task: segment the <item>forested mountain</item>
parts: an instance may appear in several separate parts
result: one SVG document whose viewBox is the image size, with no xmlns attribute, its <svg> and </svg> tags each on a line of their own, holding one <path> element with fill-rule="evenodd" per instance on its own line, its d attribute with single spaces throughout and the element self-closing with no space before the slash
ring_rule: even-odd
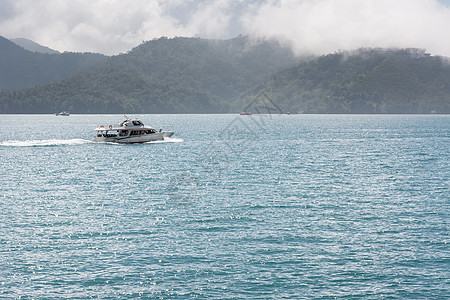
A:
<svg viewBox="0 0 450 300">
<path fill-rule="evenodd" d="M 31 52 L 0 36 L 0 90 L 9 90 L 33 87 L 37 85 L 45 84 L 59 81 L 72 75 L 78 71 L 85 69 L 106 59 L 106 57 L 100 54 L 86 53 L 75 53 L 47 54 Z"/>
<path fill-rule="evenodd" d="M 75 113 L 205 113 L 238 112 L 244 109 L 249 102 L 263 92 L 285 112 L 322 113 L 450 113 L 450 64 L 447 59 L 430 55 L 421 50 L 413 49 L 394 50 L 376 49 L 363 49 L 358 51 L 337 53 L 317 57 L 301 58 L 295 57 L 289 48 L 272 41 L 255 43 L 246 36 L 228 40 L 209 40 L 194 38 L 162 38 L 146 42 L 124 54 L 107 58 L 102 62 L 61 81 L 28 89 L 0 92 L 0 113 L 50 113 L 67 109 Z"/>
<path fill-rule="evenodd" d="M 268 80 L 262 82 L 233 103 L 232 108 L 236 111 L 256 95 L 263 92 L 276 101 L 277 105 L 284 111 L 310 113 L 450 113 L 450 61 L 445 58 L 430 55 L 421 50 L 415 49 L 392 50 L 378 49 L 362 49 L 358 51 L 338 53 L 326 55 L 277 73 Z"/>
<path fill-rule="evenodd" d="M 0 94 L 0 112 L 40 112 L 49 112 L 63 110 L 82 113 L 119 113 L 126 112 L 169 113 L 228 112 L 228 101 L 248 89 L 275 72 L 298 63 L 299 59 L 295 57 L 289 48 L 280 45 L 276 42 L 263 42 L 254 44 L 248 37 L 239 37 L 231 40 L 208 40 L 196 38 L 162 38 L 143 43 L 126 54 L 110 57 L 106 61 L 63 81 L 49 85 L 36 87 L 31 89 L 6 92 Z"/>
</svg>

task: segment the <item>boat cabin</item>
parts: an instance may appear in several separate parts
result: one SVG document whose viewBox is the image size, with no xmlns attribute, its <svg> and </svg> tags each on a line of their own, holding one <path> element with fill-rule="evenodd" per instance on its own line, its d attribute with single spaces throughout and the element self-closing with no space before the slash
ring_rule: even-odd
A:
<svg viewBox="0 0 450 300">
<path fill-rule="evenodd" d="M 151 127 L 144 125 L 140 120 L 136 119 L 131 119 L 125 116 L 126 119 L 121 123 L 115 126 L 111 125 L 106 127 L 102 125 L 95 129 L 96 133 L 96 137 L 94 137 L 93 141 L 98 142 L 128 143 L 144 143 L 153 141 L 164 140 L 164 138 L 170 137 L 174 134 L 173 131 L 162 131 L 162 128 L 158 131 Z"/>
<path fill-rule="evenodd" d="M 116 136 L 123 137 L 128 137 L 146 135 L 158 133 L 155 129 L 146 127 L 148 128 L 139 128 L 130 130 L 126 129 L 112 128 L 102 128 L 98 130 L 97 131 L 97 137 L 118 137 Z"/>
</svg>

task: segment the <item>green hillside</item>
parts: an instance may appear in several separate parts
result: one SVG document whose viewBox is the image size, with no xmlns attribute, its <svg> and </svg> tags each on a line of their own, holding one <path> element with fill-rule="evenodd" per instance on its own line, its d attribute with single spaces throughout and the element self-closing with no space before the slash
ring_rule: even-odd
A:
<svg viewBox="0 0 450 300">
<path fill-rule="evenodd" d="M 119 113 L 126 112 L 169 113 L 228 112 L 228 101 L 248 89 L 275 72 L 298 63 L 299 59 L 292 54 L 290 49 L 273 42 L 265 42 L 254 45 L 246 36 L 228 40 L 209 40 L 194 38 L 177 38 L 171 39 L 163 38 L 144 43 L 126 54 L 108 58 L 104 63 L 95 66 L 70 78 L 54 84 L 41 86 L 30 89 L 5 92 L 0 94 L 0 112 L 7 113 L 50 112 L 64 110 L 81 113 Z"/>
<path fill-rule="evenodd" d="M 285 111 L 311 113 L 450 113 L 450 61 L 441 57 L 431 56 L 420 50 L 415 49 L 399 50 L 366 49 L 351 53 L 339 53 L 327 55 L 311 61 L 305 62 L 276 74 L 270 79 L 261 83 L 247 93 L 243 99 L 236 100 L 233 106 L 236 110 L 259 93 L 264 92 L 276 101 L 277 105 Z"/>
<path fill-rule="evenodd" d="M 331 54 L 318 57 L 300 58 L 294 56 L 289 48 L 272 41 L 255 43 L 246 36 L 228 40 L 210 40 L 195 38 L 162 38 L 146 42 L 124 54 L 107 58 L 103 61 L 60 81 L 31 88 L 5 91 L 0 93 L 0 113 L 51 113 L 57 111 L 68 110 L 74 113 L 207 113 L 238 112 L 244 109 L 251 100 L 262 93 L 268 95 L 283 111 L 309 113 L 450 113 L 450 64 L 447 59 L 430 55 L 421 50 L 413 49 L 394 50 L 376 49 L 364 49 L 357 51 Z"/>
</svg>

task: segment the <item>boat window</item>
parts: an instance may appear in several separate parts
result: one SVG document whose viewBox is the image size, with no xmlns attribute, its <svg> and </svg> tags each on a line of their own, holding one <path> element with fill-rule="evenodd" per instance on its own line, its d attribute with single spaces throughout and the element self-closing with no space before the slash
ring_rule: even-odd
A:
<svg viewBox="0 0 450 300">
<path fill-rule="evenodd" d="M 127 136 L 128 134 L 128 130 L 122 130 L 121 132 L 120 130 L 119 136 Z"/>
<path fill-rule="evenodd" d="M 136 131 L 138 130 L 134 131 L 131 131 L 131 134 L 129 135 L 135 136 L 136 135 L 140 135 L 140 131 Z"/>
<path fill-rule="evenodd" d="M 139 126 L 143 124 L 139 121 L 138 120 L 135 120 L 131 122 L 134 124 L 132 125 Z"/>
</svg>

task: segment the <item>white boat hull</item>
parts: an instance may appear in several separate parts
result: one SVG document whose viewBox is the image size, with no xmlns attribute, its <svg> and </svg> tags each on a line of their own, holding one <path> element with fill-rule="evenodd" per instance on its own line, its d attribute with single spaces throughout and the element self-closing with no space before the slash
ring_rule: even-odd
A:
<svg viewBox="0 0 450 300">
<path fill-rule="evenodd" d="M 166 131 L 162 132 L 159 132 L 150 134 L 135 136 L 123 136 L 125 137 L 118 136 L 114 136 L 112 137 L 103 135 L 93 138 L 94 143 L 95 142 L 118 143 L 127 144 L 131 144 L 144 143 L 156 141 L 161 141 L 172 136 L 175 133 L 171 131 Z"/>
</svg>

